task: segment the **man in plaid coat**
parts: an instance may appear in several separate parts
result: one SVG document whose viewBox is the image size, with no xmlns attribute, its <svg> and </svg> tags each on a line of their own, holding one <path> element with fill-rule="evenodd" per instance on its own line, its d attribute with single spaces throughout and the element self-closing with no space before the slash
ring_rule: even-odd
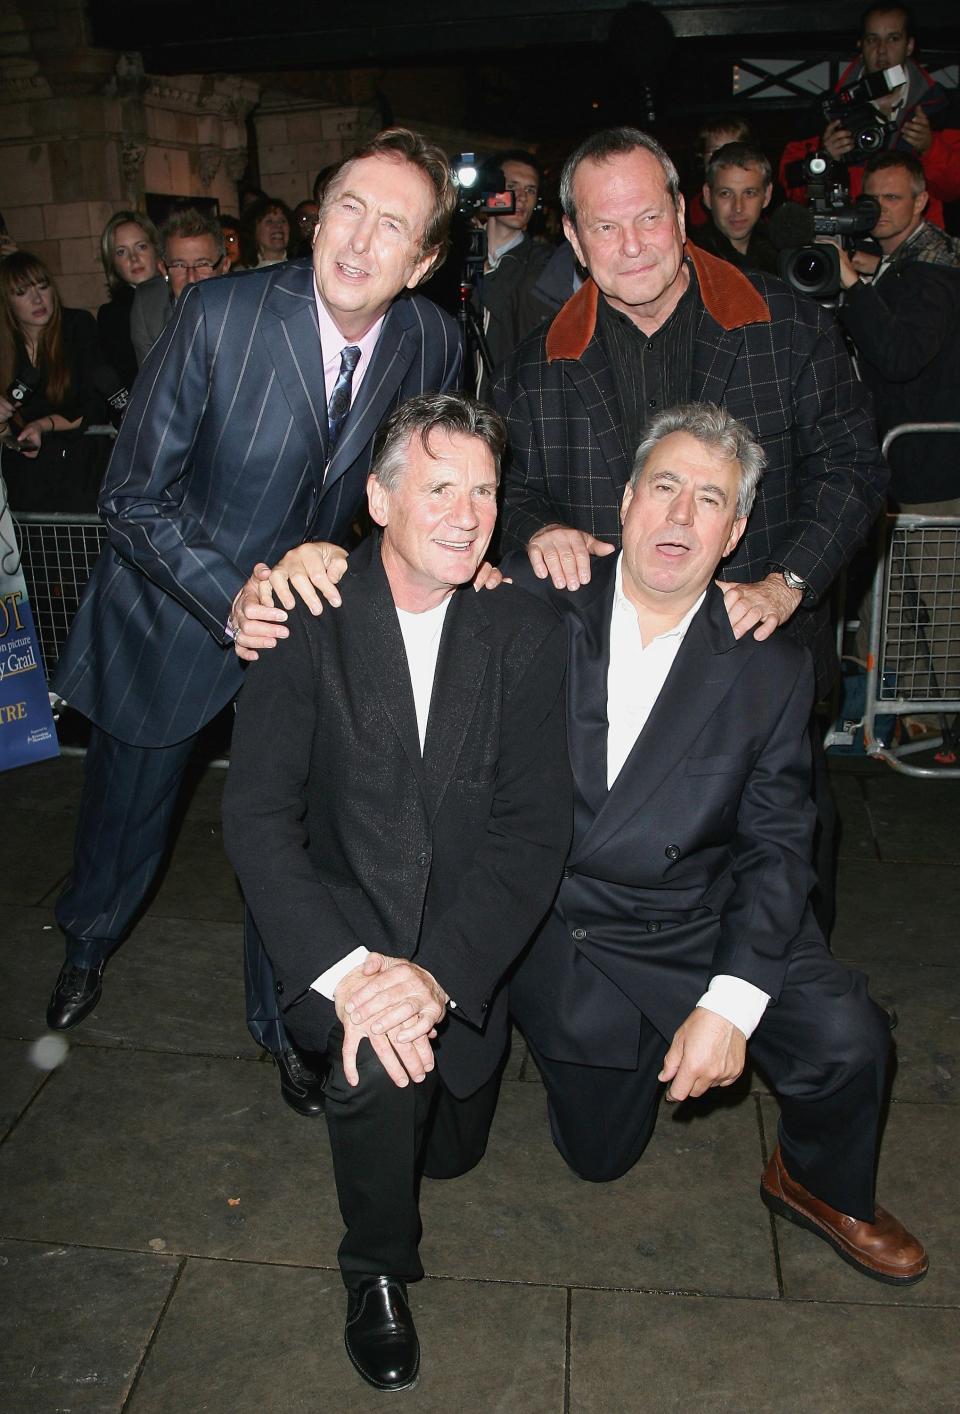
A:
<svg viewBox="0 0 960 1414">
<path fill-rule="evenodd" d="M 592 278 L 566 303 L 546 331 L 530 336 L 508 361 L 495 390 L 496 404 L 507 422 L 511 449 L 504 480 L 503 549 L 526 548 L 536 574 L 570 590 L 590 581 L 590 556 L 610 553 L 620 545 L 619 509 L 630 466 L 647 421 L 666 406 L 692 400 L 718 403 L 754 433 L 767 455 L 767 470 L 744 536 L 720 573 L 739 586 L 725 595 L 735 633 L 767 637 L 780 625 L 812 650 L 819 696 L 828 689 L 837 663 L 825 598 L 881 509 L 888 473 L 877 445 L 869 399 L 857 381 L 832 315 L 771 277 L 745 273 L 685 243 L 684 206 L 674 165 L 659 143 L 634 128 L 617 128 L 593 135 L 567 160 L 561 182 L 565 233 Z"/>
</svg>

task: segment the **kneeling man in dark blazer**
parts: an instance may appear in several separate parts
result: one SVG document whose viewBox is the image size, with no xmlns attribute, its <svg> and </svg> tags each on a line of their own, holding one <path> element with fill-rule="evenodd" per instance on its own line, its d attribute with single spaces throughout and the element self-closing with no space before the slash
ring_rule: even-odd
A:
<svg viewBox="0 0 960 1414">
<path fill-rule="evenodd" d="M 714 405 L 693 403 L 658 415 L 641 443 L 622 503 L 623 553 L 595 562 L 590 583 L 572 594 L 536 579 L 520 556 L 503 568 L 556 605 L 569 630 L 568 735 L 574 778 L 574 841 L 553 910 L 510 985 L 510 1005 L 544 1076 L 555 1143 L 572 1169 L 598 1182 L 625 1174 L 651 1138 L 661 1094 L 677 1102 L 736 1081 L 748 1049 L 772 1081 L 781 1106 L 779 1141 L 762 1178 L 761 1195 L 770 1209 L 817 1234 L 863 1274 L 894 1284 L 917 1282 L 928 1269 L 923 1246 L 874 1201 L 874 1174 L 889 1044 L 888 1020 L 867 995 L 865 976 L 847 970 L 830 955 L 808 905 L 814 809 L 809 798 L 810 747 L 806 730 L 814 696 L 809 652 L 780 632 L 764 639 L 732 629 L 715 573 L 744 532 L 764 458 L 749 431 Z"/>
<path fill-rule="evenodd" d="M 392 415 L 368 482 L 369 511 L 382 532 L 350 557 L 340 609 L 315 618 L 300 604 L 289 636 L 251 666 L 240 699 L 224 804 L 225 842 L 275 972 L 286 1026 L 300 1047 L 327 1055 L 326 1113 L 340 1207 L 347 1229 L 338 1256 L 348 1294 L 347 1351 L 362 1376 L 379 1389 L 405 1388 L 417 1379 L 419 1349 L 404 1283 L 420 1277 L 418 1176 L 451 1177 L 474 1166 L 483 1154 L 507 1043 L 506 1004 L 500 980 L 551 906 L 571 836 L 571 788 L 564 727 L 565 632 L 553 612 L 510 585 L 479 595 L 470 585 L 493 531 L 504 428 L 494 411 L 463 396 L 436 394 L 413 399 Z"/>
</svg>

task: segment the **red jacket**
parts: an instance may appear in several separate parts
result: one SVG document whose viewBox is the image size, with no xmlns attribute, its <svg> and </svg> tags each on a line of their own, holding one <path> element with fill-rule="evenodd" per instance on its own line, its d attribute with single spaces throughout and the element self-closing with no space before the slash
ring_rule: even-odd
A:
<svg viewBox="0 0 960 1414">
<path fill-rule="evenodd" d="M 943 203 L 960 199 L 960 129 L 944 128 L 933 132 L 932 146 L 920 158 L 925 173 L 930 200 L 925 213 L 926 219 L 940 227 L 944 226 Z M 946 100 L 944 92 L 920 66 L 909 60 L 907 66 L 914 86 L 919 78 L 928 85 L 918 101 L 905 107 L 898 120 L 891 148 L 909 152 L 913 151 L 901 136 L 901 130 L 906 120 L 919 108 L 929 116 L 942 110 Z M 787 176 L 788 169 L 822 147 L 822 142 L 819 134 L 814 136 L 788 143 L 784 149 L 779 165 L 779 179 L 789 199 L 796 202 L 805 202 L 807 193 L 805 185 L 798 183 L 794 173 L 792 182 Z M 864 167 L 860 164 L 847 167 L 851 198 L 856 198 L 862 191 Z M 837 89 L 844 87 L 862 69 L 861 61 L 857 59 L 849 64 L 838 80 Z"/>
</svg>

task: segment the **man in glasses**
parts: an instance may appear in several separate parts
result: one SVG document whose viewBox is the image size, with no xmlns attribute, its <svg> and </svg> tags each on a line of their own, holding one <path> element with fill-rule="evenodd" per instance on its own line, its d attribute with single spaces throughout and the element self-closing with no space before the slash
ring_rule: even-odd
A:
<svg viewBox="0 0 960 1414">
<path fill-rule="evenodd" d="M 131 336 L 139 367 L 165 326 L 177 299 L 187 285 L 229 272 L 231 262 L 226 253 L 223 230 L 215 217 L 205 215 L 192 206 L 172 212 L 161 230 L 161 274 L 138 288 L 131 311 Z"/>
</svg>

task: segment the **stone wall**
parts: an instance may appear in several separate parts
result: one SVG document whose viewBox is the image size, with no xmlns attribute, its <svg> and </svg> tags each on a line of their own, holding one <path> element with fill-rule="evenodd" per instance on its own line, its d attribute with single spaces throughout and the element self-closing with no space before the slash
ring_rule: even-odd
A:
<svg viewBox="0 0 960 1414">
<path fill-rule="evenodd" d="M 120 207 L 142 208 L 146 191 L 167 195 L 216 197 L 223 212 L 237 212 L 237 183 L 247 164 L 246 118 L 260 98 L 260 85 L 238 76 L 178 76 L 172 79 L 145 75 L 139 55 L 97 50 L 86 44 L 85 17 L 80 0 L 42 0 L 38 5 L 6 4 L 0 12 L 0 207 L 14 241 L 43 258 L 55 275 L 65 304 L 95 309 L 107 296 L 99 255 L 99 235 L 108 217 Z"/>
<path fill-rule="evenodd" d="M 291 207 L 311 195 L 314 179 L 320 170 L 345 156 L 360 143 L 378 131 L 380 124 L 376 109 L 356 106 L 344 107 L 308 100 L 285 92 L 265 90 L 253 120 L 256 132 L 260 187 L 270 195 L 281 198 Z"/>
</svg>

